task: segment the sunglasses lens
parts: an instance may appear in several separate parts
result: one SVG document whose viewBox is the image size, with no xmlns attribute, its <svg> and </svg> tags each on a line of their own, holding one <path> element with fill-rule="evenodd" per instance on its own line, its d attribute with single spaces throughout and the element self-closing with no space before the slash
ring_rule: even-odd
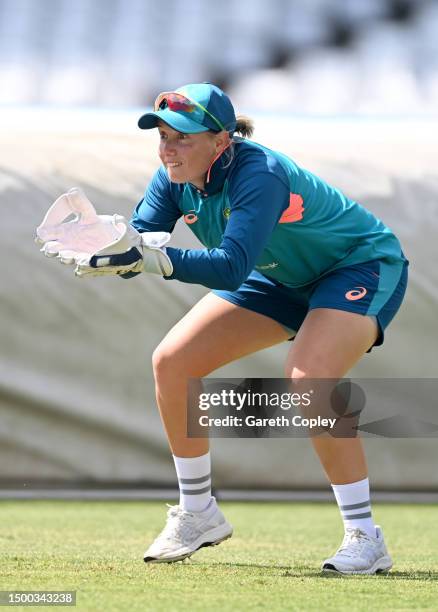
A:
<svg viewBox="0 0 438 612">
<path fill-rule="evenodd" d="M 218 130 L 225 130 L 224 126 L 205 108 L 201 104 L 193 102 L 188 98 L 181 94 L 172 92 L 164 92 L 159 95 L 154 104 L 154 109 L 156 110 L 168 108 L 172 111 L 177 112 L 197 113 L 200 115 L 198 123 L 203 124 L 204 116 L 208 115 L 220 129 Z M 196 121 L 195 117 L 192 118 Z"/>
<path fill-rule="evenodd" d="M 187 101 L 188 102 L 181 100 L 175 99 L 177 100 L 169 100 L 168 103 L 169 108 L 174 111 L 192 112 L 195 110 L 195 106 Z"/>
<path fill-rule="evenodd" d="M 171 111 L 193 112 L 196 110 L 196 106 L 193 103 L 183 96 L 176 94 L 168 94 L 158 101 L 158 109 L 165 109 L 167 106 Z"/>
</svg>

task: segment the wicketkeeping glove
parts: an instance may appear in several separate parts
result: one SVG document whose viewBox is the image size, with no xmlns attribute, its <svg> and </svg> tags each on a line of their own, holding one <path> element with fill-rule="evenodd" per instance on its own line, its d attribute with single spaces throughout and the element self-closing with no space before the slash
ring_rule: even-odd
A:
<svg viewBox="0 0 438 612">
<path fill-rule="evenodd" d="M 128 227 L 129 236 L 124 240 L 137 245 L 119 254 L 113 245 L 100 250 L 90 257 L 79 259 L 75 270 L 76 276 L 83 277 L 110 275 L 119 275 L 125 278 L 130 278 L 142 272 L 154 273 L 163 276 L 170 276 L 174 270 L 170 259 L 167 255 L 164 246 L 170 239 L 170 234 L 166 232 L 148 232 L 140 234 L 133 227 Z"/>
<path fill-rule="evenodd" d="M 152 232 L 141 234 L 130 225 L 122 215 L 98 215 L 90 201 L 80 189 L 75 188 L 59 197 L 48 211 L 42 223 L 36 230 L 36 242 L 42 246 L 41 250 L 47 257 L 55 257 L 65 264 L 76 264 L 75 273 L 78 277 L 109 275 L 120 275 L 127 279 L 144 271 L 167 276 L 172 275 L 173 267 L 164 247 L 171 237 L 168 232 Z M 74 215 L 71 221 L 66 220 Z"/>
</svg>

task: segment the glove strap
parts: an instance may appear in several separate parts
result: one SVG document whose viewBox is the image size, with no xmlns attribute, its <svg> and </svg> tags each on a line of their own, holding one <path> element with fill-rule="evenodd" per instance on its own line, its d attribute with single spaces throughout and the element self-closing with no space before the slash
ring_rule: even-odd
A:
<svg viewBox="0 0 438 612">
<path fill-rule="evenodd" d="M 144 269 L 145 272 L 159 274 L 163 276 L 170 276 L 173 272 L 173 266 L 171 261 L 166 252 L 166 248 L 164 245 L 171 239 L 171 234 L 167 232 L 145 232 L 141 234 Z"/>
</svg>

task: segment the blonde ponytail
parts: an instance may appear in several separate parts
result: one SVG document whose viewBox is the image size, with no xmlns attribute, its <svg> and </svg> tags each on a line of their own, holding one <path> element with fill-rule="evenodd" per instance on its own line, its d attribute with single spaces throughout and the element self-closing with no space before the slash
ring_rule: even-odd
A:
<svg viewBox="0 0 438 612">
<path fill-rule="evenodd" d="M 238 115 L 236 119 L 237 119 L 236 127 L 235 132 L 239 134 L 244 138 L 251 138 L 254 132 L 254 123 L 252 119 L 246 116 L 242 115 Z"/>
</svg>

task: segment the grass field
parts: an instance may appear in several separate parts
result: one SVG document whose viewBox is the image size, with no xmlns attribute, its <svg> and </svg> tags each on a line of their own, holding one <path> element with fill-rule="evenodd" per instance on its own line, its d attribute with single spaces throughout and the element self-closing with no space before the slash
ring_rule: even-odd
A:
<svg viewBox="0 0 438 612">
<path fill-rule="evenodd" d="M 231 610 L 307 610 L 323 608 L 327 610 L 397 610 L 420 609 L 438 610 L 438 535 L 436 506 L 404 505 L 374 505 L 375 520 L 384 526 L 387 543 L 396 564 L 388 576 L 352 577 L 323 577 L 319 570 L 321 561 L 335 551 L 342 538 L 342 528 L 335 504 L 271 503 L 226 503 L 220 504 L 235 529 L 234 537 L 218 547 L 202 549 L 191 560 L 168 565 L 145 565 L 142 560 L 143 551 L 164 524 L 165 505 L 157 502 L 120 502 L 2 501 L 0 505 L 0 590 L 76 590 L 78 610 L 156 611 Z"/>
</svg>

